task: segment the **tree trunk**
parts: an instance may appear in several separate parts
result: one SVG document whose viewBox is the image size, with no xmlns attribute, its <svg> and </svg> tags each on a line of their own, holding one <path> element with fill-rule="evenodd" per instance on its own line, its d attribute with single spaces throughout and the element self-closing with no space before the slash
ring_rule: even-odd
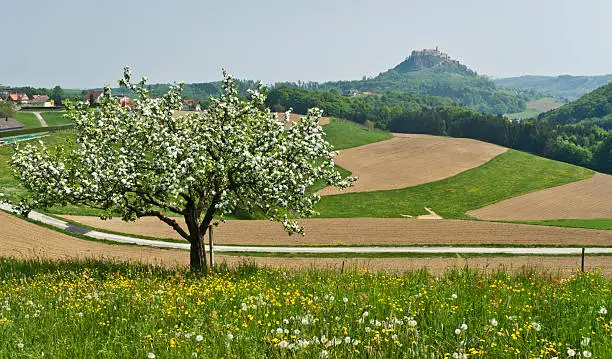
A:
<svg viewBox="0 0 612 359">
<path fill-rule="evenodd" d="M 204 236 L 200 236 L 198 232 L 190 235 L 191 239 L 190 252 L 190 269 L 195 272 L 207 272 L 207 263 L 205 254 L 204 241 Z"/>
<path fill-rule="evenodd" d="M 200 232 L 199 214 L 194 210 L 186 212 L 185 219 L 189 231 L 190 243 L 190 269 L 195 272 L 207 272 L 207 263 L 205 253 L 204 241 L 205 233 Z"/>
</svg>

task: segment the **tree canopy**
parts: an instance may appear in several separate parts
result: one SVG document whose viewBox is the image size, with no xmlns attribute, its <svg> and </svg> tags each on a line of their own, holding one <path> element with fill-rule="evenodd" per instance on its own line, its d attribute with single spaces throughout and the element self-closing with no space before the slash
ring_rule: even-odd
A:
<svg viewBox="0 0 612 359">
<path fill-rule="evenodd" d="M 32 195 L 20 203 L 22 210 L 68 203 L 98 208 L 104 211 L 103 217 L 119 216 L 126 221 L 146 216 L 155 216 L 169 225 L 191 244 L 191 268 L 197 270 L 207 268 L 203 238 L 215 218 L 221 220 L 238 206 L 251 210 L 257 209 L 273 220 L 280 221 L 289 233 L 303 231 L 294 218 L 315 215 L 314 206 L 319 199 L 318 195 L 309 193 L 308 188 L 316 181 L 323 180 L 329 184 L 344 187 L 349 185 L 353 178 L 343 179 L 334 167 L 334 153 L 317 121 L 321 113 L 318 109 L 311 109 L 299 123 L 293 123 L 288 129 L 264 106 L 265 96 L 261 91 L 252 91 L 248 100 L 239 98 L 236 83 L 232 77 L 224 72 L 223 94 L 214 100 L 205 112 L 181 116 L 174 112 L 182 106 L 181 85 L 174 85 L 159 99 L 151 98 L 144 79 L 138 84 L 132 84 L 130 71 L 126 67 L 121 84 L 138 95 L 132 107 L 121 107 L 108 86 L 98 108 L 91 108 L 87 102 L 69 104 L 67 116 L 75 122 L 76 143 L 49 151 L 42 146 L 26 145 L 17 149 L 10 163 L 16 176 Z M 186 227 L 172 218 L 171 213 L 184 217 Z"/>
</svg>

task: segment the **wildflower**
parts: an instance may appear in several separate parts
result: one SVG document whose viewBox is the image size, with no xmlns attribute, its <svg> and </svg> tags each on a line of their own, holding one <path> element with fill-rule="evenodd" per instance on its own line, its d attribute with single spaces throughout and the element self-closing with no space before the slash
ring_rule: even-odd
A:
<svg viewBox="0 0 612 359">
<path fill-rule="evenodd" d="M 542 330 L 541 329 L 541 325 L 540 324 L 536 322 L 532 322 L 531 326 L 533 330 L 538 331 Z"/>
<path fill-rule="evenodd" d="M 585 350 L 585 352 L 584 350 L 582 354 L 584 356 L 582 357 L 589 358 L 592 356 L 592 353 L 587 350 Z"/>
<path fill-rule="evenodd" d="M 287 348 L 288 344 L 288 342 L 284 340 L 283 340 L 279 342 L 278 345 L 279 347 L 285 349 L 283 348 Z"/>
<path fill-rule="evenodd" d="M 352 343 L 354 345 L 352 346 L 357 346 L 359 344 L 359 340 L 355 339 L 354 339 Z"/>
<path fill-rule="evenodd" d="M 364 311 L 362 314 L 362 317 L 367 317 L 369 315 L 368 311 Z"/>
<path fill-rule="evenodd" d="M 348 298 L 346 297 L 344 297 L 343 300 L 344 303 L 347 303 L 348 302 Z"/>
<path fill-rule="evenodd" d="M 190 355 L 194 358 L 197 358 L 198 357 L 198 353 L 196 352 L 192 352 L 192 355 Z"/>
<path fill-rule="evenodd" d="M 604 315 L 606 315 L 608 312 L 606 307 L 604 306 L 602 306 L 599 311 L 599 314 Z"/>
<path fill-rule="evenodd" d="M 497 327 L 498 323 L 496 319 L 495 320 L 494 318 L 490 320 L 491 326 L 493 327 Z"/>
<path fill-rule="evenodd" d="M 347 335 L 344 339 L 344 341 L 346 344 L 350 344 L 351 342 L 351 338 L 348 336 Z"/>
<path fill-rule="evenodd" d="M 457 294 L 453 293 L 451 296 L 452 299 L 457 299 Z"/>
<path fill-rule="evenodd" d="M 20 343 L 17 344 L 18 349 L 21 350 L 24 348 L 24 344 L 20 342 Z"/>
<path fill-rule="evenodd" d="M 461 333 L 461 329 L 457 328 L 458 329 L 454 329 L 456 330 L 454 331 L 456 335 L 460 335 Z"/>
<path fill-rule="evenodd" d="M 452 358 L 457 359 L 459 359 L 460 355 L 459 357 L 459 353 L 455 352 L 452 354 Z"/>
<path fill-rule="evenodd" d="M 575 350 L 574 350 L 570 348 L 568 348 L 567 353 L 569 357 L 572 357 L 576 355 L 576 354 Z"/>
<path fill-rule="evenodd" d="M 336 300 L 335 299 L 335 298 L 332 294 L 330 297 L 329 295 L 329 300 L 332 301 Z"/>
<path fill-rule="evenodd" d="M 591 339 L 588 337 L 584 337 L 583 339 L 582 337 L 581 344 L 583 346 L 588 346 L 590 343 Z"/>
<path fill-rule="evenodd" d="M 368 333 L 372 330 L 371 329 L 370 327 L 365 327 L 365 332 Z"/>
<path fill-rule="evenodd" d="M 80 311 L 77 315 L 80 317 L 83 317 L 84 314 L 81 312 Z"/>
<path fill-rule="evenodd" d="M 283 323 L 284 325 L 288 325 L 289 324 L 289 320 L 285 319 L 283 319 Z"/>
<path fill-rule="evenodd" d="M 320 358 L 325 359 L 329 357 L 329 354 L 327 350 L 322 350 L 320 354 Z"/>
<path fill-rule="evenodd" d="M 309 323 L 308 319 L 306 318 L 302 318 L 301 320 L 301 324 L 304 325 L 308 325 Z"/>
<path fill-rule="evenodd" d="M 195 339 L 198 343 L 199 342 L 203 340 L 203 336 L 201 335 L 197 335 Z"/>
<path fill-rule="evenodd" d="M 468 329 L 468 327 L 464 322 L 460 327 L 461 330 L 464 331 Z"/>
<path fill-rule="evenodd" d="M 396 341 L 398 337 L 397 334 L 393 334 L 391 337 L 391 339 L 395 341 L 395 339 Z"/>
<path fill-rule="evenodd" d="M 296 329 L 292 332 L 296 335 L 299 335 L 300 334 L 300 330 L 298 329 Z"/>
<path fill-rule="evenodd" d="M 283 329 L 279 327 L 279 328 L 276 329 L 276 333 L 278 334 L 282 334 L 283 333 Z"/>
<path fill-rule="evenodd" d="M 147 354 L 147 358 L 149 359 L 153 359 L 157 357 L 156 356 L 154 353 L 150 352 Z"/>
<path fill-rule="evenodd" d="M 233 334 L 229 333 L 226 335 L 226 337 L 228 341 L 232 341 L 234 337 Z"/>
</svg>

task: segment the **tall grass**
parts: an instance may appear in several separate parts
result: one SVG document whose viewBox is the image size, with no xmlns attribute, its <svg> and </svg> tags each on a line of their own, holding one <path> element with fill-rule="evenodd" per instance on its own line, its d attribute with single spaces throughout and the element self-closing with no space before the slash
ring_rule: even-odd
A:
<svg viewBox="0 0 612 359">
<path fill-rule="evenodd" d="M 44 357 L 61 358 L 265 358 L 539 358 L 566 357 L 569 350 L 599 358 L 612 358 L 612 316 L 606 309 L 612 305 L 612 283 L 601 275 L 590 273 L 561 279 L 528 271 L 509 273 L 502 271 L 486 274 L 457 269 L 437 277 L 422 271 L 398 275 L 351 270 L 344 273 L 316 270 L 300 272 L 257 268 L 247 265 L 235 269 L 223 268 L 219 274 L 207 277 L 152 267 L 96 262 L 43 262 L 0 259 L 0 357 Z"/>
</svg>

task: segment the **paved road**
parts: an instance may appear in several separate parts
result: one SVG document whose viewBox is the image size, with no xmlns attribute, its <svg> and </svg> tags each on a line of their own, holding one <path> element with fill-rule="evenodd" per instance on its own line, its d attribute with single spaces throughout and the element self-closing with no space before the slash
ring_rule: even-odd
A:
<svg viewBox="0 0 612 359">
<path fill-rule="evenodd" d="M 534 248 L 526 247 L 398 247 L 379 247 L 375 246 L 361 247 L 316 247 L 272 246 L 238 246 L 214 245 L 215 252 L 259 252 L 282 253 L 383 253 L 408 253 L 441 254 L 455 253 L 464 254 L 509 254 L 522 255 L 526 254 L 543 255 L 574 255 L 582 253 L 580 248 L 541 247 Z M 179 243 L 145 239 L 113 234 L 87 229 L 47 215 L 32 211 L 29 218 L 58 228 L 97 239 L 116 242 L 163 248 L 184 249 L 189 249 L 189 243 Z M 597 248 L 586 248 L 586 253 L 593 254 L 612 254 L 612 248 L 601 247 Z M 10 212 L 14 212 L 13 208 L 6 204 L 0 204 L 0 208 Z"/>
<path fill-rule="evenodd" d="M 44 119 L 41 115 L 40 112 L 34 112 L 32 113 L 36 116 L 40 123 L 42 127 L 48 127 L 48 125 Z"/>
</svg>

